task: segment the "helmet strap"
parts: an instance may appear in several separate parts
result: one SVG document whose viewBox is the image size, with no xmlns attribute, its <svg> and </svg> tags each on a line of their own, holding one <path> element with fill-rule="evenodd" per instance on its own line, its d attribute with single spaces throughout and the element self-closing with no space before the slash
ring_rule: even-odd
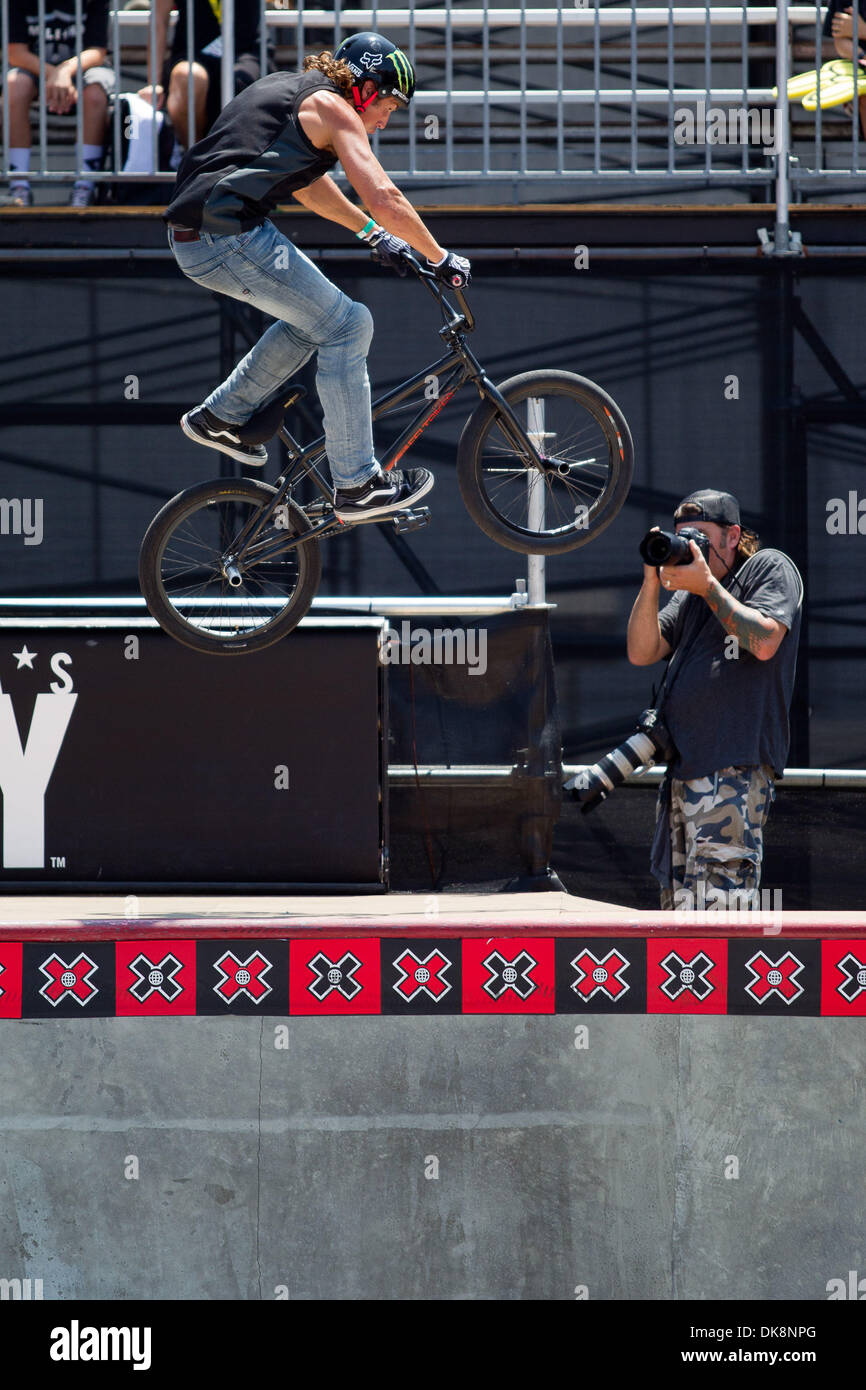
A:
<svg viewBox="0 0 866 1390">
<path fill-rule="evenodd" d="M 356 85 L 352 89 L 352 94 L 355 108 L 359 113 L 363 113 L 379 95 L 378 88 L 366 101 L 362 101 L 360 90 Z"/>
</svg>

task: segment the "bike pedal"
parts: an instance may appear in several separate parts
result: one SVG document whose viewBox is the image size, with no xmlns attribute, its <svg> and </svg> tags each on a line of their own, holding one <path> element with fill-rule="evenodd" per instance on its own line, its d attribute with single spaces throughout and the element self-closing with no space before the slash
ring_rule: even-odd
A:
<svg viewBox="0 0 866 1390">
<path fill-rule="evenodd" d="M 333 513 L 333 507 L 331 503 L 323 500 L 317 500 L 306 505 L 303 509 L 306 515 L 309 520 L 321 520 Z"/>
<path fill-rule="evenodd" d="M 393 518 L 393 524 L 397 533 L 403 533 L 419 529 L 427 524 L 431 518 L 431 513 L 429 507 L 421 507 L 413 510 L 403 511 Z"/>
</svg>

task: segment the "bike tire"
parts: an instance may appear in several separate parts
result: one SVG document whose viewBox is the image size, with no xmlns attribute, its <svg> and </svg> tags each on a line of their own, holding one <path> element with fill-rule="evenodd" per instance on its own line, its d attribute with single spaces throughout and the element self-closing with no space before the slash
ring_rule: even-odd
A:
<svg viewBox="0 0 866 1390">
<path fill-rule="evenodd" d="M 178 612 L 166 590 L 162 574 L 162 563 L 166 548 L 185 521 L 209 505 L 234 501 L 264 506 L 273 501 L 277 489 L 260 481 L 249 479 L 207 481 L 187 489 L 168 501 L 152 520 L 142 541 L 139 562 L 139 583 L 150 613 L 166 633 L 182 644 L 199 652 L 218 655 L 237 655 L 267 648 L 289 634 L 308 612 L 321 580 L 321 555 L 318 541 L 310 539 L 290 552 L 297 560 L 297 580 L 294 591 L 276 616 L 256 631 L 220 636 L 202 630 Z M 294 536 L 312 530 L 305 514 L 295 502 L 285 500 L 287 525 L 279 528 Z"/>
<path fill-rule="evenodd" d="M 485 444 L 491 460 L 499 460 L 504 450 L 495 451 L 489 443 L 498 418 L 494 402 L 482 400 L 464 427 L 457 450 L 457 474 L 461 495 L 471 518 L 488 537 L 508 549 L 525 554 L 557 554 L 577 549 L 595 538 L 613 521 L 625 502 L 633 477 L 634 453 L 631 435 L 625 416 L 610 396 L 592 381 L 567 371 L 541 370 L 518 374 L 497 387 L 513 410 L 531 397 L 556 404 L 557 412 L 563 414 L 563 402 L 570 402 L 577 420 L 587 422 L 583 432 L 592 431 L 594 449 L 606 453 L 607 476 L 594 497 L 587 487 L 588 503 L 584 503 L 579 528 L 573 518 L 568 528 L 552 525 L 538 531 L 516 521 L 514 515 L 505 515 L 490 494 L 489 475 L 510 471 L 486 465 Z M 571 470 L 591 464 L 595 469 L 602 466 L 595 458 L 562 465 L 568 469 L 568 485 L 561 476 L 554 479 L 562 492 L 569 486 L 576 490 L 578 482 L 571 479 Z M 514 482 L 526 487 L 528 469 L 515 459 Z"/>
</svg>

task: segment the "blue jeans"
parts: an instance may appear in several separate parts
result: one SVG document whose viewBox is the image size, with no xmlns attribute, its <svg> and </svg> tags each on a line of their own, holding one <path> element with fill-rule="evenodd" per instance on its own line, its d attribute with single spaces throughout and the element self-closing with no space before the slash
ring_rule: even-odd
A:
<svg viewBox="0 0 866 1390">
<path fill-rule="evenodd" d="M 316 385 L 323 410 L 327 456 L 336 487 L 357 487 L 374 474 L 378 466 L 373 451 L 370 387 L 365 360 L 373 332 L 373 318 L 365 305 L 353 301 L 330 282 L 296 246 L 266 220 L 261 226 L 235 236 L 214 236 L 203 232 L 199 241 L 176 242 L 170 229 L 168 240 L 180 269 L 195 283 L 253 305 L 276 319 L 228 378 L 202 403 L 220 419 L 240 426 L 287 384 L 316 351 L 318 355 Z"/>
</svg>

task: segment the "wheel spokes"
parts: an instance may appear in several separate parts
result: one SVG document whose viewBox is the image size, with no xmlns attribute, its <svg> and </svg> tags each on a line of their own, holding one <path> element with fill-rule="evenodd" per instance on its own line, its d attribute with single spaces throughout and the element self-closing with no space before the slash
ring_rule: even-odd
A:
<svg viewBox="0 0 866 1390">
<path fill-rule="evenodd" d="M 263 505 L 242 496 L 203 501 L 175 527 L 165 542 L 159 561 L 162 590 L 179 618 L 200 633 L 227 640 L 249 633 L 260 633 L 278 621 L 291 601 L 300 581 L 302 563 L 298 546 L 278 557 L 256 554 L 257 548 L 288 540 L 292 533 L 266 526 L 241 566 L 234 565 L 234 549 L 240 536 L 254 527 Z M 231 584 L 226 570 L 231 559 L 233 576 L 241 582 Z"/>
<path fill-rule="evenodd" d="M 507 524 L 527 533 L 539 532 L 551 536 L 586 530 L 593 508 L 599 507 L 611 479 L 613 462 L 609 433 L 593 412 L 572 396 L 552 394 L 528 397 L 510 405 L 535 451 L 543 458 L 543 470 L 529 464 L 528 458 L 521 457 L 499 419 L 492 419 L 480 450 L 479 482 L 491 507 Z"/>
</svg>

